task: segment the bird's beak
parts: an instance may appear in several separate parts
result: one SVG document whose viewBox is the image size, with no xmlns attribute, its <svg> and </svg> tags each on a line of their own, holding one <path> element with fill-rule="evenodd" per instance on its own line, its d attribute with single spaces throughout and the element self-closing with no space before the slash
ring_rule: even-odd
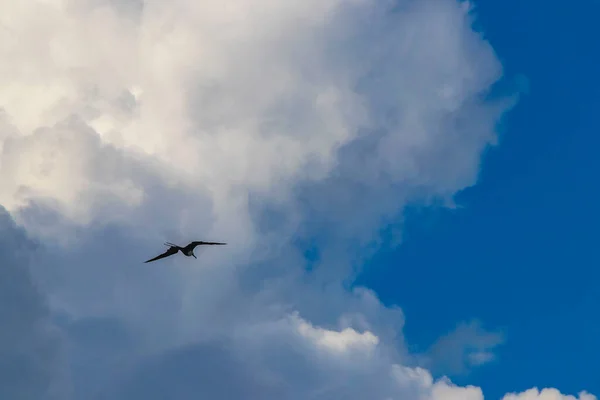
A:
<svg viewBox="0 0 600 400">
<path fill-rule="evenodd" d="M 196 254 L 192 254 L 195 259 L 196 257 L 196 259 L 198 258 L 194 255 Z"/>
</svg>

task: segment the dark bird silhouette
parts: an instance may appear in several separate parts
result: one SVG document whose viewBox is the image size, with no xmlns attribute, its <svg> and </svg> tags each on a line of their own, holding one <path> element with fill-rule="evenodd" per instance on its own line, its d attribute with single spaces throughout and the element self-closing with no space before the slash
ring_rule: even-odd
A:
<svg viewBox="0 0 600 400">
<path fill-rule="evenodd" d="M 155 257 L 144 262 L 147 263 L 176 254 L 180 251 L 186 256 L 192 256 L 195 258 L 197 258 L 194 252 L 195 247 L 201 245 L 226 245 L 226 243 L 212 242 L 195 241 L 183 247 L 167 242 L 164 244 L 170 248 L 162 254 Z"/>
</svg>

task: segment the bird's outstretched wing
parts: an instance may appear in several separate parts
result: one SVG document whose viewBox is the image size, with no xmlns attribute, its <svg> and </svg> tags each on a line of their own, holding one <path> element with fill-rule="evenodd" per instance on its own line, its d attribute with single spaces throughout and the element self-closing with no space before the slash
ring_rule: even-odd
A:
<svg viewBox="0 0 600 400">
<path fill-rule="evenodd" d="M 151 262 L 156 260 L 170 256 L 177 253 L 180 250 L 176 247 L 170 247 L 168 250 L 156 257 L 148 260 L 143 263 L 146 263 Z"/>
<path fill-rule="evenodd" d="M 191 246 L 195 248 L 196 246 L 201 245 L 226 245 L 226 243 L 214 242 L 195 241 L 193 242 L 192 242 L 187 246 Z"/>
</svg>

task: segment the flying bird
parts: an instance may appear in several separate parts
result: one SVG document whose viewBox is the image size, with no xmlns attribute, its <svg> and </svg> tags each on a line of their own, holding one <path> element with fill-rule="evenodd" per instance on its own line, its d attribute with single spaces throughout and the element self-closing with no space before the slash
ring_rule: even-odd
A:
<svg viewBox="0 0 600 400">
<path fill-rule="evenodd" d="M 164 244 L 170 248 L 163 253 L 157 256 L 144 262 L 147 263 L 176 254 L 180 251 L 186 256 L 192 256 L 195 258 L 197 258 L 194 252 L 195 247 L 201 245 L 226 245 L 226 243 L 212 242 L 194 241 L 184 247 L 183 247 L 167 242 Z"/>
</svg>

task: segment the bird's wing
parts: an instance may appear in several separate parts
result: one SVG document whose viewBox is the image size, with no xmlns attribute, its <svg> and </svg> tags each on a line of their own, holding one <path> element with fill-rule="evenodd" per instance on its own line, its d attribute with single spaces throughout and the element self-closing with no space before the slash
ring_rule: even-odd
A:
<svg viewBox="0 0 600 400">
<path fill-rule="evenodd" d="M 177 247 L 170 247 L 168 250 L 156 257 L 148 260 L 143 263 L 146 263 L 151 262 L 156 260 L 170 256 L 177 253 L 179 251 Z"/>
<path fill-rule="evenodd" d="M 192 246 L 195 247 L 199 245 L 226 245 L 226 243 L 214 242 L 195 241 L 189 244 L 191 245 L 188 246 Z"/>
</svg>

